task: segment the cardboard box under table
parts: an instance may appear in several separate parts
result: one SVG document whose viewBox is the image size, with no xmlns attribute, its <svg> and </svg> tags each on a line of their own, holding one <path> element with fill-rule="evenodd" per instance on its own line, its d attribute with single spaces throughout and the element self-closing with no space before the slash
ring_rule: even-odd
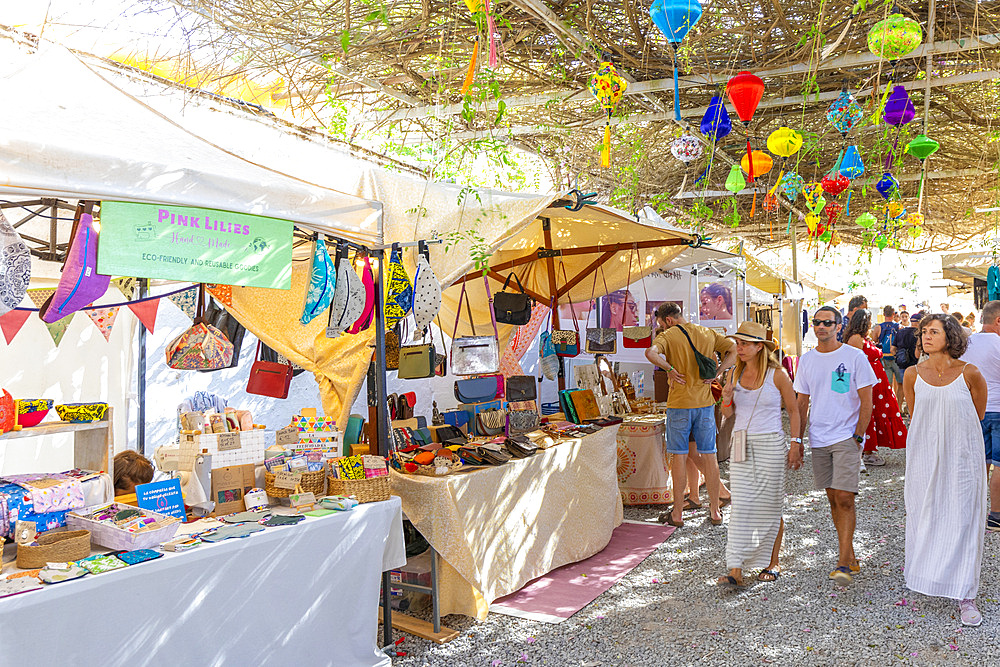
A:
<svg viewBox="0 0 1000 667">
<path fill-rule="evenodd" d="M 401 498 L 405 515 L 443 558 L 438 576 L 440 615 L 455 613 L 486 619 L 490 602 L 521 589 L 526 583 L 558 567 L 587 558 L 607 547 L 613 529 L 622 523 L 623 512 L 616 474 L 616 425 L 580 439 L 569 440 L 527 458 L 492 467 L 480 468 L 440 477 L 406 475 L 390 470 L 392 493 Z"/>
</svg>

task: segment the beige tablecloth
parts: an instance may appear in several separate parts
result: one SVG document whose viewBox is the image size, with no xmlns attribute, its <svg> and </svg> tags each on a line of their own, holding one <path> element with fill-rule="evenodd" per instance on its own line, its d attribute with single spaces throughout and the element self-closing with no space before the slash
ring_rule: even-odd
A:
<svg viewBox="0 0 1000 667">
<path fill-rule="evenodd" d="M 501 466 L 467 471 L 439 478 L 391 473 L 392 493 L 401 497 L 404 513 L 443 557 L 438 579 L 441 615 L 456 613 L 485 619 L 491 601 L 521 589 L 526 583 L 562 565 L 582 560 L 602 550 L 609 542 L 613 529 L 623 521 L 623 510 L 616 477 L 616 427 L 612 426 L 579 440 L 570 440 L 523 460 L 515 460 Z"/>
<path fill-rule="evenodd" d="M 617 475 L 622 501 L 625 505 L 668 504 L 672 502 L 672 485 L 669 470 L 669 456 L 666 451 L 664 438 L 665 426 L 663 416 L 630 416 L 620 425 L 617 437 Z"/>
</svg>

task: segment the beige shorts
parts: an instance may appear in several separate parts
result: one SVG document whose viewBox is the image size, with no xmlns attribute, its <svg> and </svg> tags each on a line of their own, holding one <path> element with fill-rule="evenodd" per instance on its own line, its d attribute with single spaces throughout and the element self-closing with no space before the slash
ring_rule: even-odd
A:
<svg viewBox="0 0 1000 667">
<path fill-rule="evenodd" d="M 811 449 L 812 463 L 815 485 L 818 490 L 831 488 L 846 491 L 857 494 L 859 490 L 859 484 L 861 453 L 861 449 L 853 438 L 851 438 L 829 446 Z"/>
</svg>

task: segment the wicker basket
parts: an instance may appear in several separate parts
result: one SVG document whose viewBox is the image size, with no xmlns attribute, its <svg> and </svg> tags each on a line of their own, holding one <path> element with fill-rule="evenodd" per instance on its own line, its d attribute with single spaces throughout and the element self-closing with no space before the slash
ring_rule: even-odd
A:
<svg viewBox="0 0 1000 667">
<path fill-rule="evenodd" d="M 66 562 L 78 560 L 88 557 L 91 552 L 91 533 L 87 530 L 75 530 L 69 531 L 45 533 L 37 538 L 37 546 L 25 545 L 18 545 L 16 559 L 17 567 L 23 569 L 32 569 L 44 567 L 48 562 Z"/>
<path fill-rule="evenodd" d="M 74 529 L 86 529 L 90 531 L 92 543 L 114 550 L 131 550 L 153 548 L 173 538 L 181 524 L 178 518 L 148 510 L 142 510 L 143 514 L 157 519 L 154 523 L 148 524 L 131 532 L 112 523 L 94 520 L 86 517 L 112 504 L 103 505 L 90 507 L 79 510 L 80 514 L 69 512 L 66 516 L 67 527 Z M 121 503 L 116 503 L 121 507 L 128 507 Z"/>
<path fill-rule="evenodd" d="M 319 471 L 309 471 L 301 473 L 300 484 L 303 492 L 313 492 L 317 497 L 325 495 L 326 469 Z M 286 498 L 296 491 L 277 487 L 274 484 L 276 477 L 273 473 L 265 472 L 265 490 L 268 496 L 276 498 Z"/>
<path fill-rule="evenodd" d="M 359 503 L 377 502 L 390 499 L 390 479 L 388 475 L 359 480 L 341 479 L 328 477 L 329 495 L 355 496 Z"/>
<path fill-rule="evenodd" d="M 445 476 L 462 468 L 463 465 L 460 459 L 449 460 L 442 457 L 437 457 L 432 465 L 420 465 L 414 473 L 420 475 L 435 477 Z"/>
</svg>

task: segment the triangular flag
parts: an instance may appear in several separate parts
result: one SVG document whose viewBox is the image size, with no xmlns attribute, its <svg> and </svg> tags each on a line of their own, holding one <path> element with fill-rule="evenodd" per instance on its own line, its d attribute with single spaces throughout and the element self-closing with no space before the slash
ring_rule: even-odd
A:
<svg viewBox="0 0 1000 667">
<path fill-rule="evenodd" d="M 159 301 L 159 299 L 151 299 L 128 304 L 128 306 L 150 333 L 153 333 Z"/>
<path fill-rule="evenodd" d="M 99 308 L 89 309 L 85 311 L 90 318 L 99 329 L 107 341 L 110 341 L 110 336 L 118 313 L 119 307 L 111 307 L 109 308 Z"/>
<path fill-rule="evenodd" d="M 186 315 L 193 320 L 196 314 L 198 290 L 195 287 L 178 293 L 169 295 L 168 299 L 182 311 Z"/>
<path fill-rule="evenodd" d="M 112 282 L 128 300 L 132 299 L 138 286 L 138 278 L 132 277 L 120 277 L 112 280 Z"/>
<path fill-rule="evenodd" d="M 1 316 L 0 317 L 0 328 L 8 345 L 9 345 L 32 313 L 32 311 L 24 310 L 12 310 Z"/>
<path fill-rule="evenodd" d="M 33 303 L 37 308 L 41 308 L 49 297 L 55 293 L 56 289 L 54 288 L 37 288 L 33 289 L 28 289 L 27 294 Z"/>
<path fill-rule="evenodd" d="M 206 285 L 207 290 L 217 299 L 226 306 L 231 307 L 232 305 L 232 286 L 226 285 L 208 284 L 210 285 Z"/>
<path fill-rule="evenodd" d="M 48 323 L 43 321 L 56 347 L 58 347 L 65 333 L 67 328 L 72 320 L 75 313 L 72 313 L 53 323 Z"/>
</svg>

